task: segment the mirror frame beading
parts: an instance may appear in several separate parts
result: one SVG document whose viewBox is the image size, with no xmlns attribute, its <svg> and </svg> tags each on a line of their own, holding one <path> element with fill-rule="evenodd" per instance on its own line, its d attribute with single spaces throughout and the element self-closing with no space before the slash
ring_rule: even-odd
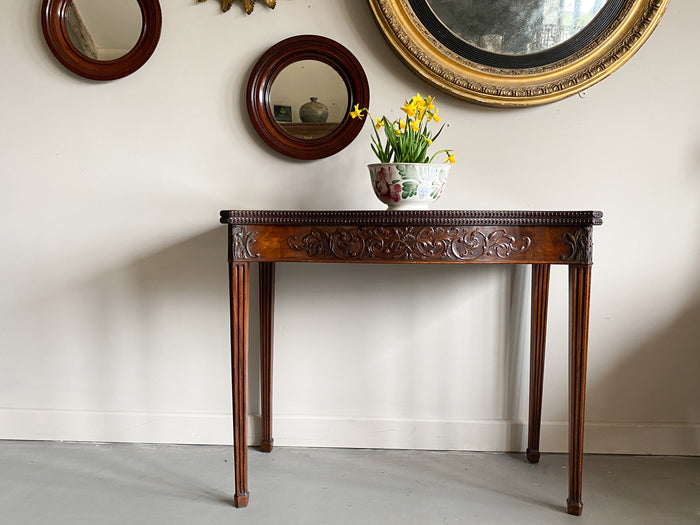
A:
<svg viewBox="0 0 700 525">
<path fill-rule="evenodd" d="M 347 49 L 336 41 L 317 35 L 299 35 L 282 40 L 267 50 L 254 66 L 249 77 L 246 93 L 247 110 L 252 124 L 259 136 L 270 146 L 277 151 L 289 157 L 304 160 L 320 159 L 334 154 L 342 150 L 354 140 L 362 128 L 364 120 L 350 118 L 349 112 L 357 103 L 361 107 L 369 107 L 369 85 L 365 72 L 356 57 Z M 347 106 L 344 118 L 337 127 L 326 136 L 314 139 L 302 139 L 285 132 L 275 119 L 270 97 L 271 87 L 278 75 L 285 67 L 303 60 L 315 60 L 327 64 L 339 74 L 347 89 Z"/>
<path fill-rule="evenodd" d="M 41 15 L 42 30 L 46 41 L 51 51 L 61 64 L 74 73 L 85 78 L 102 81 L 113 80 L 125 77 L 137 70 L 151 57 L 159 41 L 162 23 L 161 7 L 158 0 L 136 0 L 140 7 L 142 18 L 142 29 L 138 40 L 133 48 L 126 54 L 116 59 L 103 61 L 91 58 L 81 53 L 69 38 L 66 23 L 67 10 L 73 0 L 43 0 Z"/>
<path fill-rule="evenodd" d="M 581 49 L 555 62 L 528 68 L 513 68 L 493 67 L 466 59 L 444 45 L 423 25 L 410 5 L 410 0 L 368 0 L 376 21 L 385 38 L 402 61 L 422 79 L 450 95 L 483 105 L 502 107 L 516 107 L 533 106 L 553 102 L 582 91 L 598 82 L 618 69 L 642 46 L 657 25 L 664 13 L 669 0 L 623 0 L 619 11 L 594 40 Z"/>
</svg>

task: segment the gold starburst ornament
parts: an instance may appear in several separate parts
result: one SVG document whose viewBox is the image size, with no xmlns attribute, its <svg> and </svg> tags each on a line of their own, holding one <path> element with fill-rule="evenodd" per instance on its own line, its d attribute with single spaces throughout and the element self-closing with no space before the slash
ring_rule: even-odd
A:
<svg viewBox="0 0 700 525">
<path fill-rule="evenodd" d="M 255 0 L 239 0 L 245 10 L 247 14 L 251 14 L 255 6 Z M 235 1 L 236 0 L 221 0 L 222 10 L 225 12 L 229 10 Z M 276 0 L 264 0 L 267 6 L 273 9 L 276 5 Z M 207 0 L 197 0 L 200 2 L 203 2 Z"/>
</svg>

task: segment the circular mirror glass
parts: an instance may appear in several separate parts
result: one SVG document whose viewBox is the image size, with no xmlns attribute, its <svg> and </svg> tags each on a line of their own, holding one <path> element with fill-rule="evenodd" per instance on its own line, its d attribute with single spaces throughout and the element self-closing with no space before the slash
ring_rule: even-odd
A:
<svg viewBox="0 0 700 525">
<path fill-rule="evenodd" d="M 66 10 L 65 20 L 67 33 L 71 42 L 80 53 L 94 60 L 107 61 L 118 59 L 131 51 L 137 43 L 140 37 L 143 25 L 141 9 L 137 0 L 72 0 Z"/>
<path fill-rule="evenodd" d="M 600 11 L 607 0 L 428 0 L 428 4 L 442 24 L 455 34 L 458 38 L 475 47 L 489 52 L 510 55 L 525 55 L 541 52 L 556 46 L 572 38 L 583 30 Z"/>
<path fill-rule="evenodd" d="M 275 120 L 285 133 L 304 140 L 312 140 L 325 137 L 332 133 L 345 118 L 349 111 L 347 87 L 339 74 L 328 64 L 314 60 L 300 60 L 289 65 L 280 71 L 270 89 L 269 102 L 273 109 Z"/>
</svg>

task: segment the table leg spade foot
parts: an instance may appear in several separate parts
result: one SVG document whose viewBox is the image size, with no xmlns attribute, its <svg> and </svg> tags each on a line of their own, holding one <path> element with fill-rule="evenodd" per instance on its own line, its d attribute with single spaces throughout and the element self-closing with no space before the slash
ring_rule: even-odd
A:
<svg viewBox="0 0 700 525">
<path fill-rule="evenodd" d="M 273 450 L 273 446 L 274 440 L 272 439 L 270 440 L 262 440 L 260 444 L 260 450 L 263 452 L 269 453 Z"/>
<path fill-rule="evenodd" d="M 529 448 L 526 451 L 526 453 L 527 461 L 532 464 L 535 464 L 539 462 L 540 458 L 540 454 L 539 450 L 533 450 Z"/>
<path fill-rule="evenodd" d="M 567 512 L 571 515 L 580 516 L 582 513 L 583 504 L 582 501 L 576 501 L 569 498 L 567 501 Z"/>
<path fill-rule="evenodd" d="M 243 493 L 238 493 L 234 495 L 234 506 L 237 508 L 242 508 L 247 507 L 249 499 L 249 496 L 247 492 Z"/>
</svg>

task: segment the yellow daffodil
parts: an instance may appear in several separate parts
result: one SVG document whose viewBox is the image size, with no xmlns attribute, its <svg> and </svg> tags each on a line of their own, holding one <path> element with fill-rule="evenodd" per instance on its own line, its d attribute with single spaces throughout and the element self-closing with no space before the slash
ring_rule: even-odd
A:
<svg viewBox="0 0 700 525">
<path fill-rule="evenodd" d="M 408 117 L 413 117 L 416 115 L 417 107 L 414 101 L 410 103 L 406 102 L 402 108 L 400 109 L 406 113 Z"/>
<path fill-rule="evenodd" d="M 403 162 L 430 163 L 439 155 L 445 154 L 447 162 L 451 164 L 455 162 L 455 156 L 452 150 L 443 149 L 429 156 L 428 149 L 442 132 L 443 126 L 438 129 L 436 134 L 433 130 L 428 130 L 431 121 L 440 122 L 437 109 L 434 104 L 435 100 L 432 96 L 428 96 L 424 99 L 420 93 L 405 101 L 399 108 L 406 117 L 390 120 L 385 116 L 374 118 L 367 108 L 361 108 L 356 103 L 350 113 L 350 117 L 362 119 L 366 114 L 373 125 L 372 150 L 381 162 Z M 379 131 L 384 128 L 383 132 Z"/>
<path fill-rule="evenodd" d="M 426 109 L 426 102 L 420 96 L 420 94 L 417 94 L 417 96 L 413 98 L 413 103 L 416 106 L 419 113 L 424 114 Z"/>
</svg>

